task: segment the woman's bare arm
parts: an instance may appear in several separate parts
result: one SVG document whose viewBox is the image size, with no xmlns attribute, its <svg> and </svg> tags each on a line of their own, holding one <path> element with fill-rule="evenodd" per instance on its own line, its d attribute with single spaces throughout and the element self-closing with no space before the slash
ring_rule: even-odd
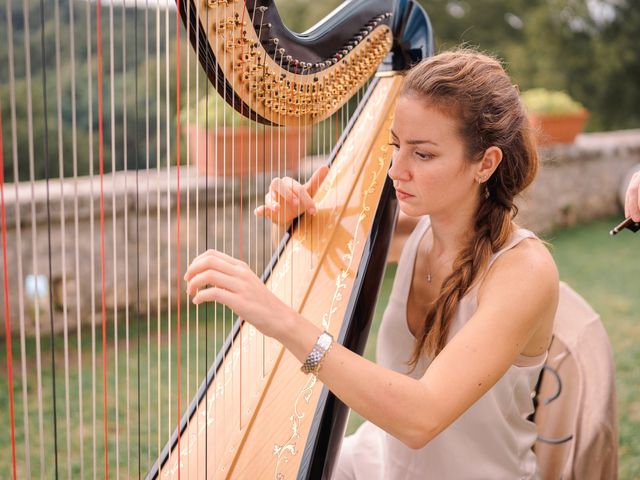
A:
<svg viewBox="0 0 640 480">
<path fill-rule="evenodd" d="M 532 339 L 539 338 L 538 332 L 553 321 L 558 297 L 558 274 L 552 259 L 542 244 L 535 248 L 516 248 L 500 256 L 483 282 L 476 312 L 433 361 L 422 378 L 417 380 L 375 364 L 339 345 L 335 345 L 326 356 L 318 378 L 347 405 L 412 448 L 421 448 L 456 419 L 492 387 L 525 349 L 531 350 Z M 226 305 L 265 334 L 279 340 L 301 363 L 305 360 L 321 331 L 320 327 L 298 314 L 273 295 L 245 263 L 219 252 L 209 251 L 194 260 L 185 274 L 187 289 L 196 304 L 206 301 L 216 301 Z M 540 341 L 542 350 L 548 346 Z"/>
<path fill-rule="evenodd" d="M 557 304 L 558 281 L 557 272 L 551 259 L 532 255 L 512 255 L 502 261 L 485 281 L 482 297 L 477 312 L 435 359 L 419 381 L 384 368 L 359 356 L 339 345 L 335 345 L 326 357 L 318 377 L 329 389 L 354 410 L 412 448 L 421 448 L 454 421 L 493 386 L 500 379 L 543 324 L 552 322 Z M 321 330 L 295 313 L 289 320 L 289 325 L 278 338 L 300 361 L 304 361 Z"/>
</svg>

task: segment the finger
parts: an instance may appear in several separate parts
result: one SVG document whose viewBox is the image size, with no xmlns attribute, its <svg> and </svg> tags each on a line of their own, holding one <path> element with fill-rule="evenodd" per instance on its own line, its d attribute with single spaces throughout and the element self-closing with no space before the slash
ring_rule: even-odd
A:
<svg viewBox="0 0 640 480">
<path fill-rule="evenodd" d="M 254 215 L 257 217 L 263 217 L 271 219 L 272 221 L 276 221 L 279 217 L 279 205 L 276 204 L 274 208 L 269 208 L 264 205 L 257 207 L 254 211 Z"/>
<path fill-rule="evenodd" d="M 187 282 L 197 274 L 207 269 L 212 269 L 224 272 L 229 275 L 237 275 L 237 270 L 234 269 L 244 263 L 221 252 L 214 250 L 207 250 L 207 251 L 195 258 L 187 269 L 183 279 Z"/>
<path fill-rule="evenodd" d="M 265 207 L 269 210 L 275 211 L 279 211 L 280 209 L 280 203 L 275 199 L 275 195 L 270 192 L 265 196 Z"/>
<path fill-rule="evenodd" d="M 279 212 L 279 208 L 275 210 L 265 208 L 263 212 L 259 215 L 257 216 L 262 216 L 265 218 L 269 219 L 272 223 L 277 224 L 279 225 L 283 223 L 282 217 Z"/>
<path fill-rule="evenodd" d="M 298 197 L 291 186 L 291 182 L 285 182 L 284 179 L 275 178 L 271 185 L 270 192 L 280 198 L 275 198 L 274 200 L 278 201 L 278 200 L 285 204 L 286 209 L 288 204 L 288 208 L 297 208 L 299 203 L 298 201 Z"/>
<path fill-rule="evenodd" d="M 312 215 L 316 213 L 316 207 L 315 203 L 313 199 L 309 194 L 305 188 L 301 188 L 299 193 L 298 193 L 300 205 L 300 210 L 312 214 Z"/>
<path fill-rule="evenodd" d="M 218 287 L 211 287 L 200 290 L 192 299 L 193 304 L 199 305 L 204 302 L 217 302 L 229 306 L 233 311 L 233 293 Z"/>
<path fill-rule="evenodd" d="M 267 209 L 265 205 L 260 205 L 254 209 L 254 214 L 257 218 L 258 217 L 266 216 L 266 213 Z"/>
<path fill-rule="evenodd" d="M 308 212 L 314 214 L 316 209 L 315 207 L 315 203 L 305 187 L 298 182 L 293 179 L 289 177 L 285 177 L 283 181 L 287 187 L 291 189 L 297 196 L 298 201 L 297 210 L 299 213 Z"/>
<path fill-rule="evenodd" d="M 329 168 L 327 165 L 323 165 L 316 170 L 313 174 L 311 178 L 305 184 L 305 189 L 310 196 L 313 197 L 328 174 L 329 172 Z"/>
<path fill-rule="evenodd" d="M 217 271 L 211 270 L 207 270 L 194 276 L 187 284 L 186 291 L 188 295 L 195 296 L 199 290 L 215 286 L 232 292 L 236 292 L 240 291 L 242 282 L 239 281 L 237 277 L 227 275 Z"/>
</svg>

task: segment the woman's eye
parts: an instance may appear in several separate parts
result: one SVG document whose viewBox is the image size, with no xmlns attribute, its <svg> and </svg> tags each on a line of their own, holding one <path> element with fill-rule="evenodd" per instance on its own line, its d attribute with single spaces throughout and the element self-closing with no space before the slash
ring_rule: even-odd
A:
<svg viewBox="0 0 640 480">
<path fill-rule="evenodd" d="M 415 153 L 419 158 L 424 159 L 429 159 L 433 157 L 433 155 L 429 153 L 417 151 Z"/>
<path fill-rule="evenodd" d="M 389 145 L 393 147 L 393 148 L 397 150 L 398 148 L 399 150 L 399 144 L 393 142 L 389 142 Z"/>
</svg>

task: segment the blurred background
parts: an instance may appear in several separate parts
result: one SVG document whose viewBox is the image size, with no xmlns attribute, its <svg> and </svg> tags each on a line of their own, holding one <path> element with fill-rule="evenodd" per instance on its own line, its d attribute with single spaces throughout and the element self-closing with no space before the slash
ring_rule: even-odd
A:
<svg viewBox="0 0 640 480">
<path fill-rule="evenodd" d="M 69 417 L 74 427 L 60 430 L 61 470 L 76 479 L 81 473 L 101 476 L 101 437 L 90 433 L 102 411 L 91 411 L 91 395 L 101 395 L 100 385 L 92 385 L 90 361 L 102 352 L 96 345 L 90 319 L 100 310 L 99 296 L 87 280 L 89 261 L 98 269 L 97 227 L 92 223 L 97 187 L 87 176 L 98 172 L 95 3 L 82 0 L 49 0 L 41 2 L 0 0 L 0 109 L 10 278 L 17 277 L 20 256 L 22 279 L 10 283 L 14 367 L 15 397 L 26 398 L 28 427 L 17 431 L 19 474 L 47 478 L 53 442 L 50 430 L 53 368 L 46 359 L 51 358 L 50 345 L 74 340 L 69 354 L 55 353 L 58 367 L 71 358 L 68 378 L 56 377 L 60 422 Z M 640 266 L 640 235 L 625 231 L 613 238 L 607 232 L 622 219 L 621 197 L 631 172 L 640 162 L 640 9 L 637 0 L 436 0 L 420 2 L 430 16 L 438 52 L 464 44 L 499 56 L 522 94 L 533 90 L 530 112 L 573 110 L 586 112 L 576 138 L 559 140 L 544 132 L 540 135 L 542 167 L 538 180 L 521 200 L 521 221 L 548 241 L 563 279 L 581 294 L 602 317 L 614 350 L 620 426 L 620 479 L 640 479 Z M 242 125 L 239 114 L 218 102 L 192 51 L 183 28 L 176 32 L 174 6 L 171 1 L 102 2 L 104 71 L 104 125 L 108 235 L 107 254 L 124 263 L 107 267 L 108 345 L 109 362 L 115 362 L 108 391 L 121 391 L 108 408 L 121 423 L 110 427 L 121 432 L 122 445 L 109 444 L 110 460 L 126 476 L 139 453 L 143 470 L 155 460 L 174 423 L 149 421 L 143 425 L 146 440 L 136 449 L 123 401 L 129 403 L 129 383 L 138 373 L 128 339 L 144 338 L 138 354 L 159 362 L 141 366 L 142 388 L 148 393 L 155 378 L 171 378 L 171 350 L 162 342 L 175 328 L 175 291 L 171 291 L 171 252 L 175 251 L 175 226 L 167 218 L 175 213 L 175 180 L 165 180 L 166 171 L 175 174 L 176 118 L 181 118 L 183 195 L 215 214 L 195 193 L 204 187 L 203 170 L 190 145 L 190 123 L 209 130 L 218 125 Z M 275 0 L 282 16 L 293 31 L 306 31 L 339 5 L 341 1 Z M 48 205 L 43 178 L 59 180 L 53 192 L 54 240 L 65 223 L 68 234 L 79 217 L 81 238 L 76 244 L 54 241 L 55 258 L 51 279 L 44 273 L 47 255 L 45 213 Z M 324 159 L 345 120 L 324 122 L 300 155 L 310 160 L 296 173 L 303 177 Z M 188 403 L 217 347 L 213 344 L 182 358 L 184 369 L 182 403 Z M 9 406 L 6 341 L 0 341 L 0 425 L 7 426 Z M 203 341 L 205 317 L 193 309 L 177 305 L 192 330 L 183 332 L 182 343 Z M 133 227 L 136 177 L 142 189 L 140 209 L 152 220 L 138 234 L 148 240 L 138 253 L 139 240 L 123 226 Z M 396 268 L 388 267 L 366 356 L 373 358 L 378 324 Z M 133 301 L 140 291 L 124 289 L 138 257 L 144 273 L 146 256 L 150 259 L 141 301 Z M 170 414 L 176 393 L 164 390 L 149 415 Z M 234 212 L 250 221 L 251 202 L 259 198 L 269 180 L 262 178 L 244 208 Z M 181 61 L 180 84 L 182 101 L 178 112 L 176 101 L 176 38 L 179 33 Z M 11 465 L 10 448 L 0 450 L 0 478 L 9 478 Z M 233 318 L 223 309 L 214 330 L 223 338 Z M 259 272 L 270 251 L 249 252 L 248 262 Z M 46 333 L 49 311 L 55 319 L 53 340 L 40 343 L 39 327 Z M 217 232 L 233 254 L 235 230 Z M 183 258 L 202 248 L 194 234 Z M 80 198 L 80 214 L 72 215 L 73 198 Z M 363 420 L 352 414 L 349 433 Z M 52 161 L 46 173 L 44 159 L 46 146 Z M 76 313 L 80 327 L 69 340 L 63 332 L 74 332 Z M 16 419 L 24 415 L 21 399 L 16 405 Z M 185 219 L 186 230 L 202 228 Z M 231 204 L 238 201 L 235 191 L 228 191 Z M 2 445 L 8 445 L 7 428 L 3 428 Z M 317 135 L 333 125 L 336 130 L 328 135 Z M 64 250 L 69 266 L 59 265 Z M 40 255 L 40 272 L 32 264 Z M 84 456 L 77 454 L 87 441 Z M 74 256 L 82 267 L 75 271 Z M 220 179 L 211 178 L 211 190 Z M 21 302 L 27 304 L 18 319 Z M 556 101 L 559 91 L 567 97 Z"/>
</svg>

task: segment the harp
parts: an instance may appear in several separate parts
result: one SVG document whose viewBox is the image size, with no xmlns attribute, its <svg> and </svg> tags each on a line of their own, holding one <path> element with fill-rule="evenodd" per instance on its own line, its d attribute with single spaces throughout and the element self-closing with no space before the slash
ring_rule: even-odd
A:
<svg viewBox="0 0 640 480">
<path fill-rule="evenodd" d="M 283 23 L 272 0 L 179 0 L 176 12 L 138 0 L 134 6 L 134 37 L 128 28 L 125 2 L 110 5 L 41 0 L 39 8 L 6 0 L 7 70 L 0 81 L 0 164 L 2 195 L 4 351 L 7 362 L 0 381 L 8 393 L 2 414 L 8 448 L 0 459 L 2 477 L 113 476 L 159 478 L 329 478 L 344 430 L 348 409 L 312 377 L 300 374 L 298 362 L 275 342 L 220 308 L 184 309 L 180 294 L 185 258 L 211 246 L 266 266 L 262 278 L 277 295 L 327 329 L 343 344 L 360 353 L 364 348 L 395 217 L 394 193 L 386 175 L 390 160 L 387 133 L 403 70 L 434 51 L 426 12 L 413 0 L 356 0 L 346 3 L 304 34 L 293 34 Z M 265 193 L 266 163 L 301 156 L 301 140 L 290 144 L 282 135 L 298 126 L 300 139 L 317 123 L 324 122 L 331 171 L 316 194 L 317 216 L 301 216 L 291 227 L 268 262 L 256 247 L 243 250 L 242 219 L 254 201 L 210 217 L 208 203 L 228 198 L 228 188 Z M 184 47 L 179 42 L 184 30 L 202 70 L 188 78 L 195 65 L 185 67 L 189 86 L 203 74 L 214 88 L 205 87 L 205 115 L 233 109 L 232 118 L 247 117 L 255 135 L 245 141 L 203 139 L 199 148 L 212 157 L 234 154 L 231 164 L 204 165 L 204 175 L 180 166 L 184 151 L 180 101 Z M 206 209 L 194 231 L 205 231 L 200 245 L 181 235 L 181 204 L 188 209 L 195 197 Z M 190 323 L 204 330 L 204 353 L 189 354 Z M 58 26 L 63 5 L 70 27 L 66 41 L 58 28 L 53 35 L 45 26 L 51 16 Z M 236 214 L 241 226 L 228 245 L 208 241 L 223 228 L 235 231 Z M 160 33 L 175 16 L 175 45 Z M 66 145 L 63 126 L 70 116 L 73 126 L 72 146 Z M 87 58 L 85 73 L 75 72 L 78 50 Z M 85 121 L 88 141 L 83 144 L 75 125 Z M 130 42 L 114 52 L 113 39 L 117 34 Z M 149 67 L 149 46 L 155 38 L 156 64 Z M 90 270 L 91 288 L 80 281 L 82 270 Z M 228 106 L 207 103 L 217 92 Z M 132 298 L 119 285 L 136 283 Z M 76 77 L 89 84 L 80 97 Z M 84 118 L 79 118 L 76 102 L 85 102 Z M 83 214 L 90 220 L 85 232 L 80 223 Z M 286 171 L 275 166 L 269 173 L 280 176 Z M 64 156 L 73 158 L 72 168 L 65 167 Z M 163 236 L 170 238 L 165 252 L 160 242 Z M 17 55 L 14 46 L 21 41 L 25 48 Z M 361 100 L 351 112 L 350 97 Z M 113 28 L 121 11 L 121 31 Z M 241 164 L 246 151 L 253 160 Z M 83 168 L 77 157 L 88 157 Z M 257 159 L 267 150 L 269 159 Z"/>
</svg>

